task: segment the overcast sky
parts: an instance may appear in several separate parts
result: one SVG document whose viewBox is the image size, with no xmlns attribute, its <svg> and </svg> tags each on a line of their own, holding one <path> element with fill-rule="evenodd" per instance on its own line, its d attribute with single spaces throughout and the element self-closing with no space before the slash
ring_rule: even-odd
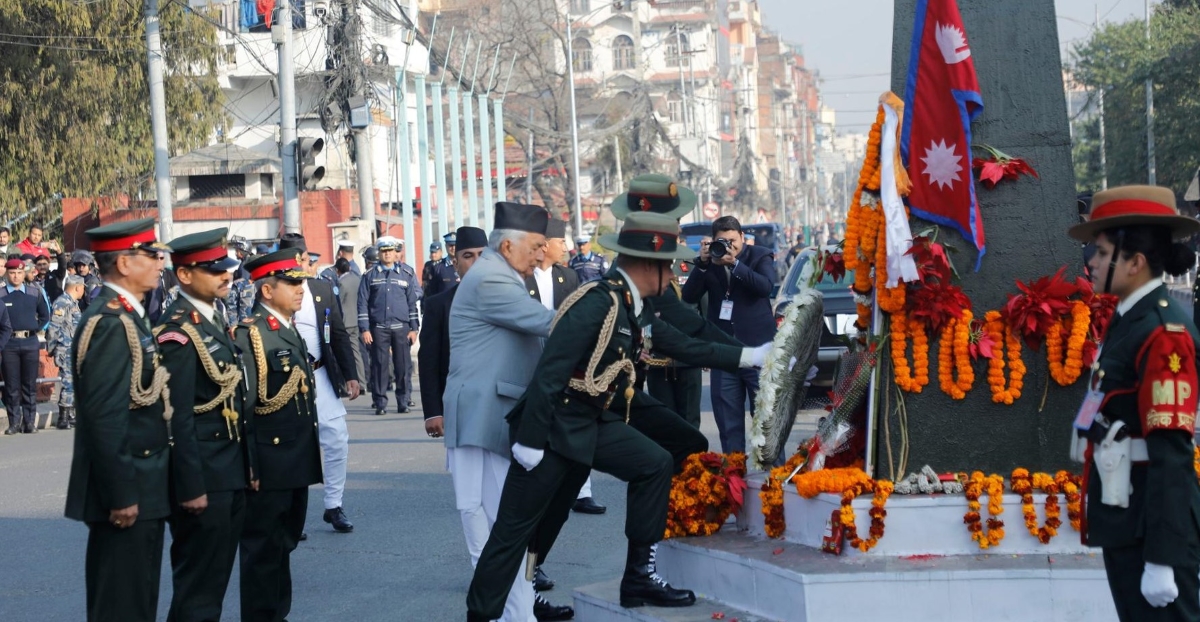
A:
<svg viewBox="0 0 1200 622">
<path fill-rule="evenodd" d="M 823 80 L 821 88 L 825 103 L 837 110 L 838 131 L 865 133 L 874 119 L 876 102 L 879 94 L 890 88 L 890 76 L 893 0 L 759 0 L 763 22 L 790 42 L 802 45 L 808 67 L 819 71 Z M 1102 22 L 1140 19 L 1144 13 L 1144 0 L 1055 0 L 1061 51 L 1068 50 L 1073 43 L 1087 37 L 1098 12 Z M 959 0 L 964 1 L 1004 1 L 1000 0 Z"/>
</svg>

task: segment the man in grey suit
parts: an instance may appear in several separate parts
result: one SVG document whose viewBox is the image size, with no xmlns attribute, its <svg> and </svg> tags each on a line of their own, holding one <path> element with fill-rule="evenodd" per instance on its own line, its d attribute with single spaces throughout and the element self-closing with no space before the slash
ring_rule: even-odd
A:
<svg viewBox="0 0 1200 622">
<path fill-rule="evenodd" d="M 336 275 L 336 280 L 343 317 L 357 318 L 357 296 L 361 280 L 361 275 L 354 272 L 355 264 L 340 256 L 333 267 Z M 356 335 L 352 340 L 358 378 L 368 378 L 369 365 L 363 352 L 365 348 L 360 337 Z"/>
<path fill-rule="evenodd" d="M 527 389 L 542 349 L 542 339 L 548 336 L 555 313 L 530 297 L 524 281 L 541 262 L 549 214 L 540 207 L 502 202 L 496 204 L 495 220 L 488 247 L 460 283 L 450 311 L 450 364 L 443 401 L 447 462 L 452 474 L 456 500 L 473 566 L 477 562 L 495 521 L 501 492 L 511 461 L 509 427 L 504 419 Z M 535 599 L 531 582 L 518 575 L 506 602 L 503 621 L 528 622 L 532 617 Z M 551 608 L 550 615 L 539 619 L 569 619 L 574 614 L 570 607 Z"/>
</svg>

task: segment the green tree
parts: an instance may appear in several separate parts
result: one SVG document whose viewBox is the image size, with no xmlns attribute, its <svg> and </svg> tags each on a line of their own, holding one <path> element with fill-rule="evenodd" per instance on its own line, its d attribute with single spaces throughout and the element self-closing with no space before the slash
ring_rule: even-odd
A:
<svg viewBox="0 0 1200 622">
<path fill-rule="evenodd" d="M 1194 8 L 1195 2 L 1181 0 L 1157 8 L 1152 17 L 1150 42 L 1146 40 L 1144 22 L 1137 20 L 1119 24 L 1109 24 L 1097 30 L 1091 38 L 1075 47 L 1075 77 L 1092 91 L 1103 88 L 1105 95 L 1106 157 L 1109 186 L 1147 182 L 1147 168 L 1145 80 L 1152 79 L 1154 86 L 1154 127 L 1157 183 L 1180 193 L 1186 189 L 1200 164 L 1200 126 L 1196 122 L 1200 114 L 1200 9 Z M 1076 157 L 1093 152 L 1076 144 Z M 1077 173 L 1081 163 L 1076 161 Z"/>
<path fill-rule="evenodd" d="M 60 217 L 59 196 L 101 196 L 136 192 L 147 185 L 154 165 L 146 69 L 147 53 L 141 3 L 134 0 L 83 2 L 76 0 L 0 0 L 0 145 L 0 220 L 9 220 L 32 210 L 34 219 L 47 221 Z M 172 156 L 204 145 L 225 122 L 222 94 L 215 75 L 223 56 L 212 20 L 175 0 L 162 0 L 160 12 L 164 49 L 168 127 Z"/>
</svg>

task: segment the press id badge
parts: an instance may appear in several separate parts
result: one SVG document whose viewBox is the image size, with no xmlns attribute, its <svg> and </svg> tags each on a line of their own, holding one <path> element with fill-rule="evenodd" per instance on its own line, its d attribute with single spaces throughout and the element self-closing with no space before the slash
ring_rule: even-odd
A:
<svg viewBox="0 0 1200 622">
<path fill-rule="evenodd" d="M 732 319 L 733 301 L 726 299 L 721 302 L 721 306 L 719 314 L 719 319 L 721 320 L 728 321 Z"/>
<path fill-rule="evenodd" d="M 1095 389 L 1089 389 L 1078 412 L 1074 422 L 1074 427 L 1079 430 L 1086 431 L 1090 429 L 1093 423 L 1099 414 L 1105 394 Z"/>
</svg>

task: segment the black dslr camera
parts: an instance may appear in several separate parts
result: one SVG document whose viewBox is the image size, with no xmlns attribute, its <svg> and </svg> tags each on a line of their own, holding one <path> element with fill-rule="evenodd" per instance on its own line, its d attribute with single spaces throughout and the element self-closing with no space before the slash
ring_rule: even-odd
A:
<svg viewBox="0 0 1200 622">
<path fill-rule="evenodd" d="M 714 238 L 710 244 L 709 249 L 710 256 L 714 258 L 719 258 L 723 257 L 730 252 L 731 249 L 728 241 L 720 238 Z"/>
</svg>

